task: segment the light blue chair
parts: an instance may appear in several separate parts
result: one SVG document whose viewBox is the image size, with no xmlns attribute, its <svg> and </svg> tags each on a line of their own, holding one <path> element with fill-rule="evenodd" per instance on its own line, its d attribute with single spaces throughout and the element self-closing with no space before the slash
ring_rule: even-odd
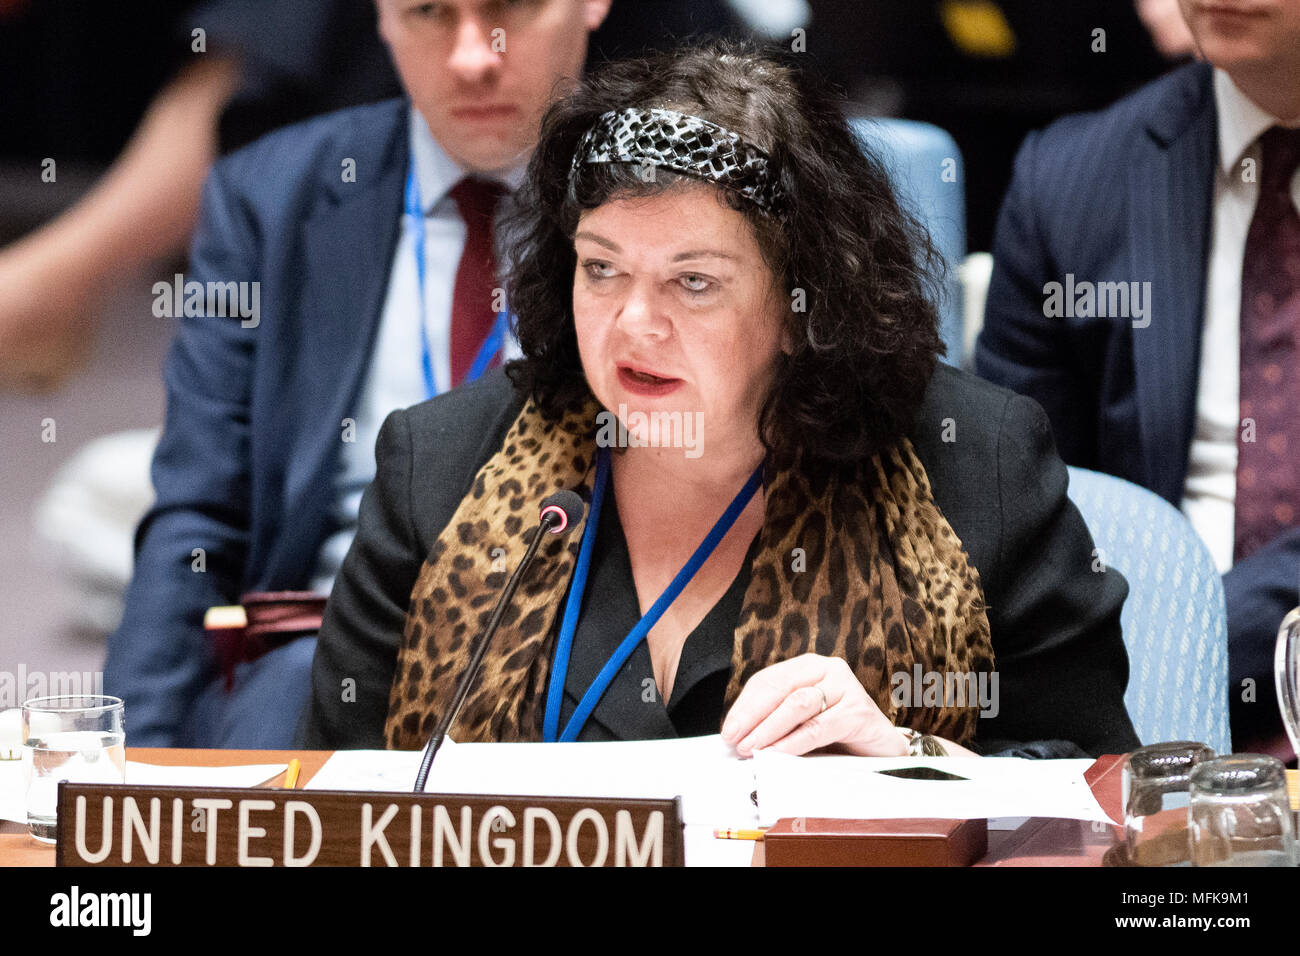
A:
<svg viewBox="0 0 1300 956">
<path fill-rule="evenodd" d="M 1104 565 L 1120 570 L 1131 588 L 1120 618 L 1131 666 L 1125 702 L 1139 737 L 1144 744 L 1175 740 L 1203 741 L 1219 754 L 1231 753 L 1228 713 L 1228 668 L 1226 616 L 1222 580 L 1205 545 L 1182 513 L 1154 493 L 1122 479 L 1070 466 L 1069 496 L 1086 520 Z"/>
<path fill-rule="evenodd" d="M 940 310 L 940 334 L 948 350 L 946 362 L 959 367 L 965 364 L 963 328 L 963 297 L 958 271 L 966 255 L 966 233 L 964 168 L 961 153 L 952 137 L 939 127 L 917 121 L 889 118 L 879 119 L 860 117 L 849 120 L 854 132 L 885 164 L 899 199 L 927 228 L 947 267 Z"/>
</svg>

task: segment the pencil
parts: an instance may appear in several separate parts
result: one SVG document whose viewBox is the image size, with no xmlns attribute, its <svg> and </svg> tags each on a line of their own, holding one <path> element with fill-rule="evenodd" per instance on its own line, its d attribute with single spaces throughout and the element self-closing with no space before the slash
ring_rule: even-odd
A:
<svg viewBox="0 0 1300 956">
<path fill-rule="evenodd" d="M 300 762 L 298 758 L 294 758 L 290 760 L 286 773 L 284 788 L 289 789 L 294 789 L 300 772 Z"/>
<path fill-rule="evenodd" d="M 731 828 L 727 829 L 714 829 L 714 838 L 723 839 L 748 840 L 758 841 L 762 841 L 764 837 L 764 831 L 757 829 L 738 829 Z"/>
</svg>

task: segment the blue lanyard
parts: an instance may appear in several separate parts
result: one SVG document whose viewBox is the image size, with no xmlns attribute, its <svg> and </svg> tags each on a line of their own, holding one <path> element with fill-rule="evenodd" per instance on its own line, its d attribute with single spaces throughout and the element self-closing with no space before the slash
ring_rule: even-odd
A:
<svg viewBox="0 0 1300 956">
<path fill-rule="evenodd" d="M 623 664 L 710 556 L 752 498 L 763 480 L 761 464 L 735 497 L 690 558 L 605 664 L 583 696 L 557 740 L 569 743 L 577 739 L 587 719 Z M 586 583 L 610 465 L 610 453 L 608 447 L 600 447 L 591 505 L 559 633 L 548 689 L 542 739 L 548 742 L 556 742 L 564 686 L 578 617 Z"/>
<path fill-rule="evenodd" d="M 421 364 L 425 386 L 426 398 L 431 398 L 440 393 L 435 378 L 426 327 L 425 278 L 425 219 L 413 161 L 407 177 L 404 196 L 405 212 L 413 233 L 418 286 L 418 312 L 421 347 Z M 464 379 L 465 383 L 472 382 L 481 376 L 503 349 L 509 326 L 508 307 L 500 310 L 491 330 L 480 347 Z"/>
</svg>

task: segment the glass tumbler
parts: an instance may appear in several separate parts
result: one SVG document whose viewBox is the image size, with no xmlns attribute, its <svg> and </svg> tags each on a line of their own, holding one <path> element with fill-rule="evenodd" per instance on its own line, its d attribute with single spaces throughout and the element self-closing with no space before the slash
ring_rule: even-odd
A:
<svg viewBox="0 0 1300 956">
<path fill-rule="evenodd" d="M 58 784 L 62 781 L 89 783 L 125 783 L 125 745 L 124 706 L 121 698 L 89 695 L 33 698 L 22 704 L 23 759 L 27 775 L 26 807 L 29 831 L 35 839 L 49 843 L 55 842 Z"/>
<path fill-rule="evenodd" d="M 1200 763 L 1192 770 L 1189 813 L 1189 849 L 1194 866 L 1293 866 L 1295 861 L 1294 823 L 1287 792 L 1284 765 L 1272 756 L 1244 754 L 1221 757 Z"/>
<path fill-rule="evenodd" d="M 1122 779 L 1125 821 L 1125 838 L 1129 863 L 1140 866 L 1189 865 L 1187 835 L 1190 774 L 1196 763 L 1214 758 L 1214 751 L 1205 744 L 1189 741 L 1174 741 L 1142 747 L 1130 754 L 1125 762 Z"/>
<path fill-rule="evenodd" d="M 1281 715 L 1294 752 L 1300 756 L 1300 607 L 1296 607 L 1285 617 L 1279 629 L 1275 650 L 1275 683 Z"/>
</svg>

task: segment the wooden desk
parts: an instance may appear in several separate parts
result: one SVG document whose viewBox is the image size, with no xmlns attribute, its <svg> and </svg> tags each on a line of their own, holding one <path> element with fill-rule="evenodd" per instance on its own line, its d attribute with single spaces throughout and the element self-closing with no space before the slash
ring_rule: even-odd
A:
<svg viewBox="0 0 1300 956">
<path fill-rule="evenodd" d="M 1057 819 L 1032 819 L 1015 831 L 989 831 L 989 852 L 978 866 L 1101 866 L 1104 855 L 1122 836 L 1122 827 L 1095 825 L 1089 822 Z M 287 762 L 296 756 L 301 762 L 299 787 L 311 779 L 331 755 L 330 751 L 260 751 L 127 748 L 127 759 L 165 765 L 225 766 Z M 0 866 L 54 866 L 54 847 L 32 840 L 22 824 L 0 821 Z M 1085 775 L 1103 809 L 1114 819 L 1122 819 L 1121 775 L 1122 757 L 1105 755 Z M 283 772 L 260 786 L 275 787 L 283 786 Z M 762 843 L 756 844 L 754 865 L 763 865 Z"/>
<path fill-rule="evenodd" d="M 989 831 L 989 852 L 976 866 L 1102 866 L 1105 854 L 1124 839 L 1124 827 L 1078 820 L 1033 818 L 1014 831 Z M 1108 755 L 1101 757 L 1084 775 L 1103 811 L 1113 820 L 1123 820 L 1122 773 L 1124 755 Z"/>
</svg>

